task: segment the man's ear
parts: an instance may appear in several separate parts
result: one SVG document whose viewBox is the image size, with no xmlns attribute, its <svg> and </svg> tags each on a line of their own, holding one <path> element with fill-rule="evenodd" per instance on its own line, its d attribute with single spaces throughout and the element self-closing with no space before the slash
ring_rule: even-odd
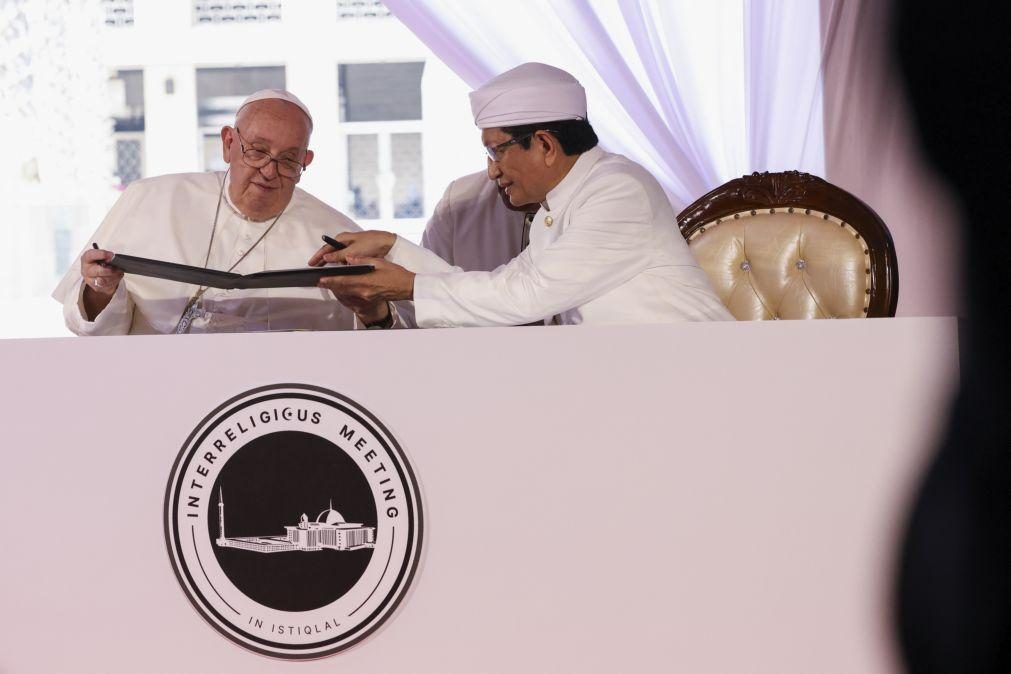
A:
<svg viewBox="0 0 1011 674">
<path fill-rule="evenodd" d="M 234 141 L 234 137 L 232 134 L 233 128 L 227 125 L 222 127 L 220 134 L 222 142 L 222 153 L 223 159 L 226 164 L 230 163 L 230 151 L 231 145 Z"/>
<path fill-rule="evenodd" d="M 314 152 L 311 150 L 307 150 L 305 156 L 304 162 L 304 166 L 307 167 L 311 164 L 314 158 Z"/>
<path fill-rule="evenodd" d="M 536 131 L 533 137 L 533 142 L 539 144 L 544 155 L 545 166 L 551 167 L 562 153 L 562 149 L 558 140 L 554 135 L 546 131 Z"/>
</svg>

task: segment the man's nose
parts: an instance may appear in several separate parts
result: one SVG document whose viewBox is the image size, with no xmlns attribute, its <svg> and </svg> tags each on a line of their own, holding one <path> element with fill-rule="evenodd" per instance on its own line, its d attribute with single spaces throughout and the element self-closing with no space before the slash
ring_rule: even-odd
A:
<svg viewBox="0 0 1011 674">
<path fill-rule="evenodd" d="M 488 166 L 487 169 L 488 176 L 490 180 L 495 180 L 502 175 L 501 169 L 498 163 L 488 158 L 487 161 Z"/>
</svg>

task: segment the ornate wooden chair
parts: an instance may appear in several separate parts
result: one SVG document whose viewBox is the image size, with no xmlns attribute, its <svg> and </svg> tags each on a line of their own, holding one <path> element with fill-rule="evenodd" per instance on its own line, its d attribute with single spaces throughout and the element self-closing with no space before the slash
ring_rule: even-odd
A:
<svg viewBox="0 0 1011 674">
<path fill-rule="evenodd" d="M 690 205 L 676 218 L 682 234 L 732 314 L 739 320 L 875 317 L 894 316 L 898 293 L 897 262 L 892 237 L 880 217 L 867 205 L 847 192 L 815 176 L 795 171 L 776 173 L 757 173 L 727 182 Z"/>
</svg>

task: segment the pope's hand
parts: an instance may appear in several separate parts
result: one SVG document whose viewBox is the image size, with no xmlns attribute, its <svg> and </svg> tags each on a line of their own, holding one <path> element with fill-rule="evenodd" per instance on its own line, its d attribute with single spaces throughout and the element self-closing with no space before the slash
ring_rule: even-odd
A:
<svg viewBox="0 0 1011 674">
<path fill-rule="evenodd" d="M 99 249 L 88 249 L 82 256 L 80 262 L 81 273 L 85 288 L 83 296 L 84 306 L 89 320 L 93 320 L 108 304 L 115 293 L 123 276 L 123 272 L 116 268 L 103 264 L 113 259 L 114 253 Z"/>
<path fill-rule="evenodd" d="M 415 274 L 397 265 L 378 258 L 368 258 L 348 257 L 346 261 L 350 264 L 374 265 L 375 271 L 368 274 L 324 277 L 319 282 L 319 286 L 330 290 L 339 301 L 352 308 L 372 307 L 384 302 L 412 299 Z"/>
<path fill-rule="evenodd" d="M 384 258 L 396 242 L 396 235 L 389 232 L 375 230 L 358 232 L 344 232 L 334 237 L 339 243 L 344 244 L 345 248 L 338 250 L 328 244 L 321 247 L 308 261 L 309 266 L 322 266 L 327 263 L 336 263 L 347 264 L 349 258 L 355 257 L 362 258 Z"/>
<path fill-rule="evenodd" d="M 123 275 L 122 271 L 114 267 L 108 266 L 104 263 L 109 261 L 114 257 L 114 253 L 99 249 L 89 249 L 82 255 L 80 263 L 81 269 L 81 274 L 88 289 L 99 294 L 111 297 L 115 292 Z"/>
</svg>

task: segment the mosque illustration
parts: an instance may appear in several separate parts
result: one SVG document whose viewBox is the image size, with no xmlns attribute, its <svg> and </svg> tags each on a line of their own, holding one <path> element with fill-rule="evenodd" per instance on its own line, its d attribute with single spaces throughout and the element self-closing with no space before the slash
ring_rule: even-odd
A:
<svg viewBox="0 0 1011 674">
<path fill-rule="evenodd" d="M 226 537 L 223 492 L 219 488 L 219 536 L 215 541 L 217 546 L 235 548 L 262 553 L 297 551 L 311 552 L 326 549 L 349 551 L 375 547 L 375 527 L 364 526 L 360 523 L 347 523 L 339 512 L 333 509 L 331 500 L 329 509 L 321 512 L 314 522 L 310 522 L 306 513 L 302 514 L 297 525 L 285 526 L 286 536 Z"/>
</svg>

